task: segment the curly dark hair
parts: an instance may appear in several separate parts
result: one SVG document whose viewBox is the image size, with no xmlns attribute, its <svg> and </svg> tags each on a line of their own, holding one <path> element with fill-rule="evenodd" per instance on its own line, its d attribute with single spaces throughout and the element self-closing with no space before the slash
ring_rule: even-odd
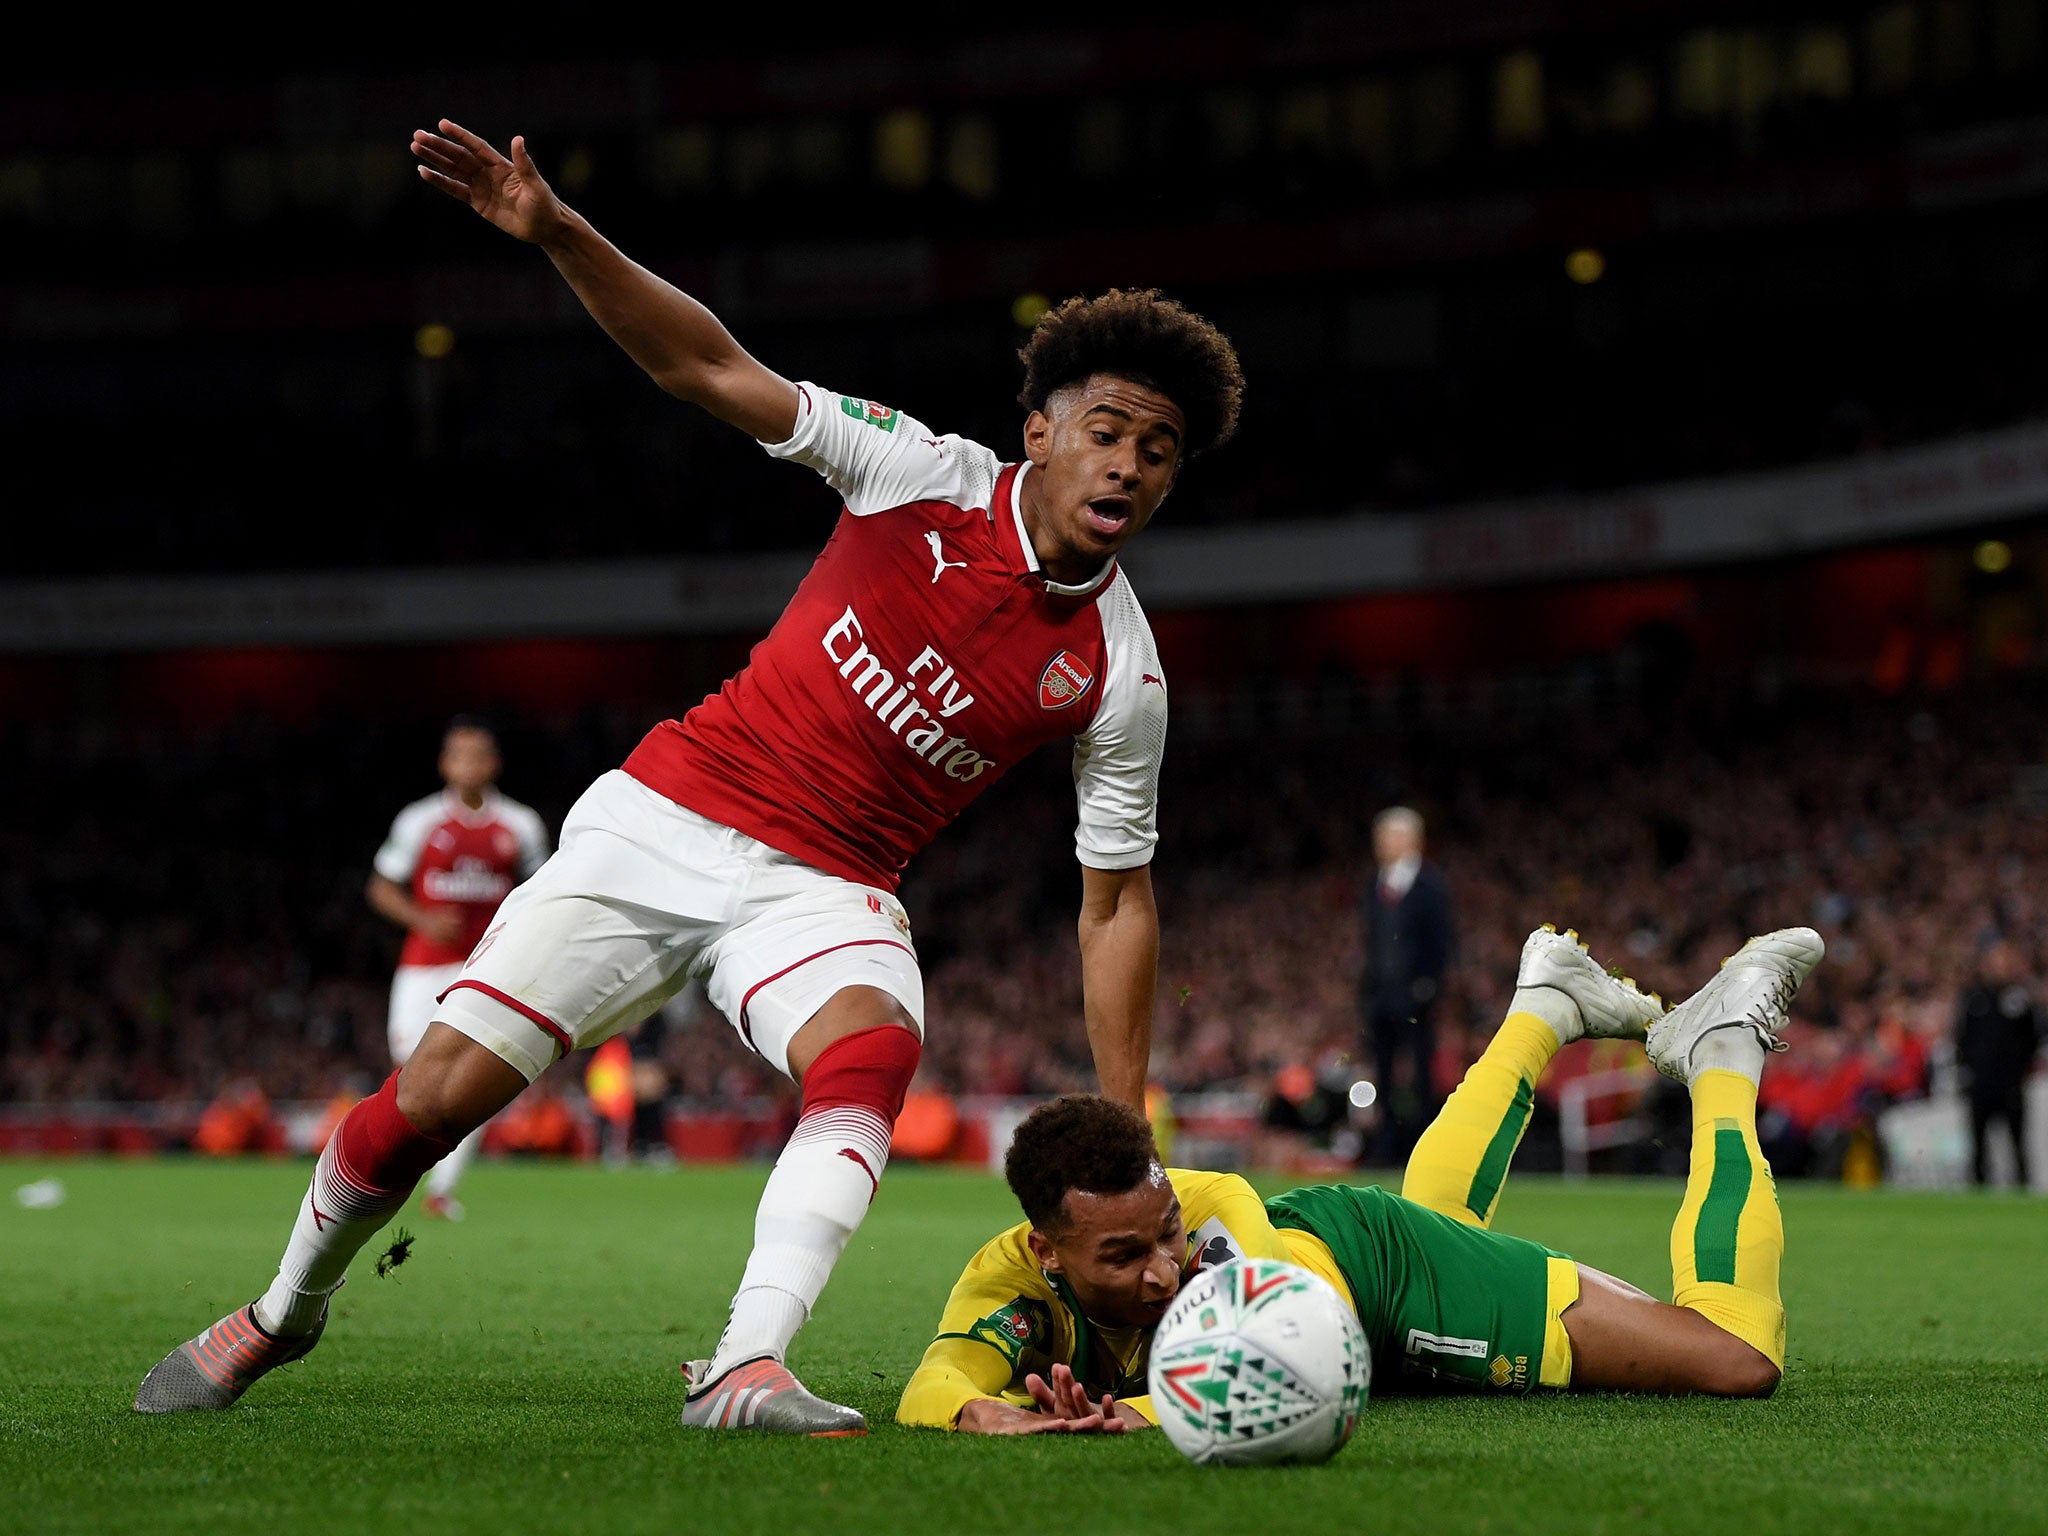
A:
<svg viewBox="0 0 2048 1536">
<path fill-rule="evenodd" d="M 1056 1230 L 1065 1220 L 1064 1200 L 1068 1192 L 1121 1193 L 1139 1186 L 1160 1162 L 1151 1126 L 1144 1116 L 1126 1104 L 1095 1095 L 1071 1093 L 1036 1108 L 1019 1126 L 1005 1158 L 1005 1178 L 1033 1226 L 1042 1231 Z"/>
<path fill-rule="evenodd" d="M 1245 385 L 1234 346 L 1212 323 L 1153 289 L 1112 289 L 1096 298 L 1074 297 L 1045 312 L 1018 353 L 1026 374 L 1018 400 L 1027 410 L 1042 411 L 1053 393 L 1098 373 L 1113 375 L 1165 395 L 1181 409 L 1187 424 L 1186 454 L 1191 457 L 1226 442 L 1235 431 Z"/>
</svg>

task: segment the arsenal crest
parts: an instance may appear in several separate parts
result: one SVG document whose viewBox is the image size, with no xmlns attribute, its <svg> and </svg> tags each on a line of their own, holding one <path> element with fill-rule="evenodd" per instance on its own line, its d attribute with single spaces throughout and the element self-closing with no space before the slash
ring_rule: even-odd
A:
<svg viewBox="0 0 2048 1536">
<path fill-rule="evenodd" d="M 1093 686 L 1094 674 L 1083 660 L 1070 651 L 1062 651 L 1048 662 L 1041 676 L 1039 687 L 1039 701 L 1042 707 L 1049 710 L 1065 708 L 1080 698 Z"/>
</svg>

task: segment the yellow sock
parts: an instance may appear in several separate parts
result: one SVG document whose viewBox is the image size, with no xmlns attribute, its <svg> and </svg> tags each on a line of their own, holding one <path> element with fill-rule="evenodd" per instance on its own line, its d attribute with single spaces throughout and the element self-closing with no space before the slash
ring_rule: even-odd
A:
<svg viewBox="0 0 2048 1536">
<path fill-rule="evenodd" d="M 1404 1175 L 1402 1196 L 1470 1225 L 1489 1226 L 1515 1150 L 1526 1128 L 1532 1111 L 1534 1085 L 1559 1048 L 1557 1032 L 1540 1017 L 1520 1011 L 1510 1015 L 1415 1146 Z"/>
<path fill-rule="evenodd" d="M 1757 1085 L 1737 1072 L 1712 1070 L 1701 1073 L 1691 1086 L 1694 1136 L 1687 1192 L 1672 1233 L 1673 1297 L 1675 1304 L 1695 1310 L 1767 1356 L 1782 1372 L 1785 1354 L 1786 1321 L 1778 1284 L 1785 1238 L 1773 1179 L 1756 1137 Z"/>
</svg>

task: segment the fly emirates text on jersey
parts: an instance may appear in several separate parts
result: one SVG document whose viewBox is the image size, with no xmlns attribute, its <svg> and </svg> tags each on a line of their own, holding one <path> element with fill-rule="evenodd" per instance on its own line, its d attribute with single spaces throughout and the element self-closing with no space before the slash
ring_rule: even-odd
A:
<svg viewBox="0 0 2048 1536">
<path fill-rule="evenodd" d="M 952 735 L 946 722 L 972 704 L 975 696 L 963 689 L 951 665 L 928 644 L 909 666 L 901 681 L 866 644 L 864 627 L 850 604 L 823 636 L 822 647 L 857 696 L 912 751 L 954 779 L 969 782 L 994 766 L 994 762 L 971 748 L 962 736 Z M 928 722 L 906 731 L 913 719 Z M 919 689 L 932 708 L 918 700 Z"/>
</svg>

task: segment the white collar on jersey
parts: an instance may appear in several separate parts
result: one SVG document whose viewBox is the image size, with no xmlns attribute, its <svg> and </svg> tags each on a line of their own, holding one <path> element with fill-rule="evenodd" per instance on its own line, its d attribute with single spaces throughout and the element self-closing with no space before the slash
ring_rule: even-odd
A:
<svg viewBox="0 0 2048 1536">
<path fill-rule="evenodd" d="M 1027 461 L 1020 465 L 1012 483 L 1011 510 L 1020 547 L 1029 570 L 1035 573 L 1041 570 L 1022 512 L 1022 487 L 1026 476 L 1035 466 Z M 1049 593 L 1065 597 L 1082 597 L 1091 595 L 1104 585 L 1115 570 L 1115 560 L 1113 556 L 1093 577 L 1083 583 L 1071 585 L 1045 580 L 1045 587 Z"/>
<path fill-rule="evenodd" d="M 454 817 L 466 824 L 479 825 L 487 823 L 496 816 L 500 797 L 494 786 L 486 786 L 483 792 L 481 805 L 473 810 L 465 804 L 452 786 L 444 786 L 442 794 L 443 804 Z"/>
</svg>

